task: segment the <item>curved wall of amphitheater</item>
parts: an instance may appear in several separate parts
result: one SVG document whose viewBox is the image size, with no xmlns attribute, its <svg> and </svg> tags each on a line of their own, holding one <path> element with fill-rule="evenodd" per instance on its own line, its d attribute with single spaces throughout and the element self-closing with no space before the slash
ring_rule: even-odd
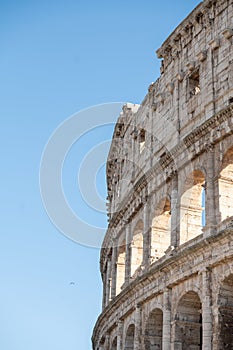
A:
<svg viewBox="0 0 233 350">
<path fill-rule="evenodd" d="M 96 323 L 92 338 L 94 350 L 130 350 L 233 349 L 233 153 L 233 0 L 206 0 L 199 5 L 174 31 L 156 53 L 161 60 L 161 77 L 149 87 L 147 95 L 141 105 L 125 104 L 116 124 L 107 164 L 108 202 L 109 226 L 102 246 L 100 264 L 103 281 L 103 310 Z"/>
</svg>

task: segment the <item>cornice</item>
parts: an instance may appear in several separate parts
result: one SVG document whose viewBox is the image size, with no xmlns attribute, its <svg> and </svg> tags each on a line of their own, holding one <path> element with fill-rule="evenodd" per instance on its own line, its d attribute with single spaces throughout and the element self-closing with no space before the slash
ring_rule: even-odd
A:
<svg viewBox="0 0 233 350">
<path fill-rule="evenodd" d="M 191 41 L 192 37 L 191 32 L 192 28 L 195 28 L 196 35 L 202 30 L 208 27 L 211 27 L 213 20 L 213 6 L 219 7 L 219 13 L 226 2 L 225 0 L 205 0 L 198 5 L 194 9 L 175 29 L 156 52 L 158 58 L 166 59 L 170 56 L 171 59 L 177 56 L 182 49 L 181 42 Z M 202 23 L 199 23 L 202 16 L 203 18 Z M 201 59 L 205 57 L 202 54 Z M 227 7 L 227 4 L 224 6 Z"/>
</svg>

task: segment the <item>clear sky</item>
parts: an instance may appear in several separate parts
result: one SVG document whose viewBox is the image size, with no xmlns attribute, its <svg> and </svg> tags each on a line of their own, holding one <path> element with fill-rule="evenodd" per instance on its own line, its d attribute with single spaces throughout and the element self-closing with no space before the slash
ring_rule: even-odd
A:
<svg viewBox="0 0 233 350">
<path fill-rule="evenodd" d="M 0 0 L 0 7 L 0 85 L 1 101 L 0 105 L 1 125 L 0 131 L 1 153 L 1 188 L 0 297 L 0 350 L 91 350 L 91 335 L 94 324 L 101 310 L 102 287 L 99 269 L 99 249 L 76 243 L 59 232 L 45 211 L 40 194 L 39 179 L 40 164 L 44 148 L 55 129 L 72 115 L 89 106 L 112 102 L 129 102 L 140 103 L 147 92 L 148 85 L 159 76 L 159 61 L 155 55 L 155 51 L 178 24 L 199 2 L 198 0 L 144 0 L 93 1 L 67 0 Z M 106 218 L 103 212 L 93 209 L 81 198 L 77 174 L 82 161 L 92 148 L 111 137 L 112 124 L 90 132 L 74 144 L 66 158 L 62 177 L 64 191 L 71 207 L 85 222 L 105 229 Z M 85 173 L 80 185 L 85 188 L 85 174 L 87 183 L 95 181 L 98 194 L 104 202 L 105 192 L 104 164 L 101 163 L 97 174 Z M 80 118 L 80 128 L 85 127 L 86 120 Z M 98 112 L 92 123 L 99 124 Z"/>
</svg>

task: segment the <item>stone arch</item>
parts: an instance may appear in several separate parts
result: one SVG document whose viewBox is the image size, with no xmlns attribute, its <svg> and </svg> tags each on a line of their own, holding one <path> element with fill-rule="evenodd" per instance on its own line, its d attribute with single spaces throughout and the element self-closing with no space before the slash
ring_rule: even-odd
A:
<svg viewBox="0 0 233 350">
<path fill-rule="evenodd" d="M 99 343 L 98 350 L 104 350 L 105 342 L 105 337 L 103 336 L 100 341 Z"/>
<path fill-rule="evenodd" d="M 233 195 L 233 146 L 231 146 L 226 152 L 223 158 L 223 159 L 220 170 L 219 177 L 219 210 L 221 215 L 221 219 L 222 221 L 228 218 L 229 217 L 233 216 L 233 200 L 232 202 Z"/>
<path fill-rule="evenodd" d="M 138 268 L 141 266 L 143 259 L 143 230 L 144 228 L 143 221 L 140 219 L 137 223 L 134 229 L 132 234 L 131 249 L 131 276 L 133 276 Z"/>
<path fill-rule="evenodd" d="M 171 202 L 168 196 L 160 200 L 155 211 L 154 216 L 152 220 L 151 235 L 151 261 L 153 262 L 157 260 L 162 257 L 165 253 L 170 244 L 171 238 Z"/>
<path fill-rule="evenodd" d="M 199 170 L 195 170 L 186 177 L 183 187 L 180 204 L 180 245 L 199 235 L 202 234 L 202 229 L 205 224 L 205 177 L 204 172 L 198 169 Z"/>
<path fill-rule="evenodd" d="M 126 252 L 126 243 L 125 238 L 120 244 L 118 247 L 117 252 L 117 260 L 116 265 L 117 263 L 116 270 L 116 295 L 117 295 L 121 292 L 121 288 L 125 281 L 125 270 Z"/>
<path fill-rule="evenodd" d="M 161 309 L 157 308 L 155 308 L 149 315 L 149 316 L 146 323 L 145 330 L 145 335 L 144 342 L 145 350 L 162 350 L 162 345 L 163 325 L 163 313 Z"/>
<path fill-rule="evenodd" d="M 135 326 L 134 324 L 130 324 L 127 330 L 125 339 L 125 343 L 124 350 L 133 350 L 134 348 L 134 340 L 135 330 Z"/>
<path fill-rule="evenodd" d="M 201 301 L 201 294 L 202 296 L 201 288 L 199 288 L 197 284 L 198 284 L 198 280 L 193 280 L 191 284 L 190 281 L 187 280 L 185 284 L 179 289 L 178 288 L 177 294 L 178 292 L 178 298 L 174 298 L 173 305 L 173 307 L 175 311 L 175 314 L 178 308 L 180 301 L 186 294 L 190 292 L 194 292 L 196 294 Z"/>
<path fill-rule="evenodd" d="M 220 334 L 219 345 L 219 349 L 226 349 L 233 350 L 233 274 L 231 274 L 223 280 L 220 287 L 218 299 L 219 311 L 219 324 Z"/>
<path fill-rule="evenodd" d="M 116 335 L 111 344 L 111 350 L 117 350 L 117 337 Z"/>
<path fill-rule="evenodd" d="M 175 317 L 175 349 L 186 350 L 186 349 L 201 350 L 202 348 L 202 308 L 201 301 L 198 294 L 193 291 L 189 291 L 182 296 L 179 301 L 177 307 Z"/>
</svg>

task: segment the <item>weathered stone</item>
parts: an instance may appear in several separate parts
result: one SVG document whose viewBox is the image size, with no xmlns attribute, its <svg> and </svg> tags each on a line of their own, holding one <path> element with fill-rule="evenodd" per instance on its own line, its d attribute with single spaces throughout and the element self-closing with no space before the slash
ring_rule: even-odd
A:
<svg viewBox="0 0 233 350">
<path fill-rule="evenodd" d="M 103 279 L 103 310 L 96 324 L 92 337 L 94 350 L 153 350 L 157 349 L 170 350 L 212 350 L 233 349 L 233 94 L 232 1 L 218 0 L 204 0 L 175 30 L 156 53 L 162 60 L 162 75 L 156 82 L 151 84 L 142 105 L 126 104 L 117 122 L 107 163 L 108 203 L 109 226 L 101 250 L 101 271 Z"/>
</svg>

